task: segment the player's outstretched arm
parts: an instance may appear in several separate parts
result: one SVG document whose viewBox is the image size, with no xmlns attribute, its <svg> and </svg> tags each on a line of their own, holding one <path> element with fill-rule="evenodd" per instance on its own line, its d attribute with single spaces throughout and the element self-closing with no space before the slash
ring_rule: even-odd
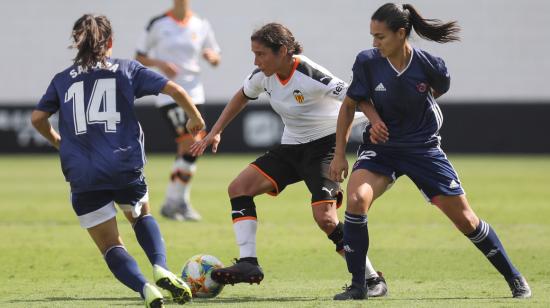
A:
<svg viewBox="0 0 550 308">
<path fill-rule="evenodd" d="M 55 148 L 59 150 L 61 138 L 57 131 L 53 128 L 48 120 L 51 114 L 43 111 L 38 110 L 34 110 L 31 116 L 31 120 L 32 124 L 38 132 L 50 142 Z"/>
<path fill-rule="evenodd" d="M 151 58 L 143 54 L 136 54 L 135 59 L 145 66 L 151 67 L 155 67 L 159 69 L 163 72 L 166 77 L 171 78 L 175 77 L 179 72 L 179 69 L 177 65 L 173 63 Z"/>
<path fill-rule="evenodd" d="M 332 180 L 342 182 L 348 176 L 348 163 L 345 156 L 345 151 L 351 130 L 351 128 L 355 113 L 356 102 L 352 99 L 346 96 L 340 108 L 337 122 L 335 155 L 330 165 L 330 176 Z"/>
<path fill-rule="evenodd" d="M 221 139 L 221 134 L 223 130 L 235 117 L 236 115 L 240 113 L 247 103 L 248 99 L 243 93 L 242 89 L 240 89 L 233 97 L 224 109 L 222 113 L 206 137 L 201 140 L 194 143 L 190 148 L 191 154 L 195 156 L 202 155 L 208 146 L 212 145 L 212 152 L 216 154 L 218 145 Z"/>
<path fill-rule="evenodd" d="M 200 113 L 193 102 L 191 98 L 183 88 L 172 81 L 168 81 L 164 88 L 163 88 L 161 92 L 168 95 L 172 97 L 177 104 L 182 107 L 185 112 L 188 116 L 189 120 L 186 125 L 187 128 L 193 135 L 204 129 L 205 123 Z"/>
</svg>

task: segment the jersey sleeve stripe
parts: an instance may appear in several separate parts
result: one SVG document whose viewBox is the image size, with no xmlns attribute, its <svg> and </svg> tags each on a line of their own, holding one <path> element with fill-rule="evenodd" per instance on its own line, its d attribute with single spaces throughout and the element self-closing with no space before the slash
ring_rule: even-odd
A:
<svg viewBox="0 0 550 308">
<path fill-rule="evenodd" d="M 247 95 L 246 94 L 244 90 L 244 88 L 241 88 L 242 93 L 246 98 L 250 100 L 254 100 L 258 99 L 258 97 L 254 98 L 252 98 Z"/>
<path fill-rule="evenodd" d="M 296 69 L 303 74 L 310 77 L 311 78 L 326 85 L 327 85 L 332 81 L 333 77 L 327 74 L 326 74 L 310 65 L 310 64 L 304 61 L 298 65 Z"/>
<path fill-rule="evenodd" d="M 167 13 L 164 13 L 164 14 L 157 16 L 151 19 L 149 23 L 146 28 L 147 31 L 151 31 L 150 30 L 154 24 L 154 23 L 163 18 L 167 16 Z"/>
</svg>

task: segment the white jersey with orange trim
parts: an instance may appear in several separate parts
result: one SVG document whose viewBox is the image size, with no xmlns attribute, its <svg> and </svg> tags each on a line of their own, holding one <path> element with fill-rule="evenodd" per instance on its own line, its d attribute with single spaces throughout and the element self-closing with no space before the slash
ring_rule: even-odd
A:
<svg viewBox="0 0 550 308">
<path fill-rule="evenodd" d="M 268 77 L 259 69 L 254 70 L 244 81 L 243 94 L 251 100 L 257 99 L 262 92 L 266 92 L 272 107 L 281 117 L 284 127 L 281 144 L 298 144 L 307 143 L 335 133 L 339 110 L 346 93 L 348 85 L 340 79 L 331 74 L 328 70 L 302 55 L 294 55 L 295 62 L 290 77 L 286 80 L 280 80 L 276 73 Z M 355 117 L 356 122 L 367 122 L 366 117 L 361 112 L 356 112 Z"/>
<path fill-rule="evenodd" d="M 173 63 L 179 68 L 179 72 L 172 80 L 183 87 L 189 94 L 197 105 L 205 102 L 205 96 L 203 87 L 200 77 L 200 70 L 199 61 L 202 55 L 203 50 L 208 48 L 220 53 L 220 48 L 216 40 L 212 29 L 208 21 L 190 13 L 183 21 L 179 21 L 172 16 L 171 11 L 160 16 L 153 18 L 149 23 L 138 44 L 137 51 L 138 54 Z M 159 94 L 156 100 L 158 106 L 163 106 L 173 102 L 171 97 L 163 94 Z"/>
</svg>

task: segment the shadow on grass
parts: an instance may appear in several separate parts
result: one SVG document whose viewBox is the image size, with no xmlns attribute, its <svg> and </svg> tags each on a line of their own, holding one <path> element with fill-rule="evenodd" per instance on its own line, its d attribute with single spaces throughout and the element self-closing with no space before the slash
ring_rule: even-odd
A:
<svg viewBox="0 0 550 308">
<path fill-rule="evenodd" d="M 278 302 L 282 303 L 287 302 L 302 302 L 325 301 L 333 301 L 329 298 L 305 297 L 252 297 L 246 296 L 244 297 L 226 297 L 207 299 L 196 298 L 192 300 L 198 304 L 212 303 L 213 304 L 224 304 L 254 302 Z M 120 302 L 136 302 L 136 304 L 141 304 L 142 300 L 138 297 L 91 297 L 87 298 L 83 297 L 49 297 L 41 299 L 25 299 L 6 301 L 9 303 L 35 303 L 58 302 L 100 301 L 109 302 L 116 306 L 125 304 Z M 400 298 L 384 297 L 382 298 L 372 298 L 369 300 L 374 300 L 378 302 L 383 301 L 390 301 L 394 302 L 401 301 L 437 301 L 460 300 L 500 300 L 511 299 L 508 297 L 434 297 L 412 298 Z"/>
<path fill-rule="evenodd" d="M 433 297 L 411 298 L 399 298 L 384 297 L 380 298 L 369 298 L 369 300 L 386 301 L 430 301 L 453 300 L 503 300 L 507 299 L 514 300 L 513 298 L 509 297 Z"/>
<path fill-rule="evenodd" d="M 192 300 L 198 303 L 217 303 L 221 304 L 226 303 L 233 303 L 256 302 L 299 302 L 318 301 L 320 298 L 308 297 L 253 297 L 245 296 L 243 297 L 226 297 L 207 299 L 203 299 L 197 298 Z"/>
<path fill-rule="evenodd" d="M 57 302 L 61 302 L 76 301 L 74 302 L 83 301 L 107 301 L 111 302 L 122 301 L 131 301 L 142 302 L 142 299 L 138 296 L 134 297 L 92 297 L 88 298 L 84 297 L 48 297 L 41 299 L 27 299 L 11 300 L 6 302 L 13 303 L 36 303 Z"/>
<path fill-rule="evenodd" d="M 127 302 L 129 301 L 139 303 L 143 301 L 138 297 L 88 297 L 90 298 L 82 297 L 47 297 L 42 299 L 22 299 L 6 301 L 9 303 L 15 304 L 34 303 L 63 302 L 96 301 L 113 302 L 113 305 L 117 305 L 116 302 Z M 248 297 L 222 297 L 220 298 L 205 299 L 197 298 L 193 299 L 194 302 L 201 303 L 218 303 L 216 304 L 233 303 L 258 302 L 301 302 L 316 301 L 320 298 L 308 297 L 270 297 L 266 298 Z M 168 302 L 172 302 L 169 299 Z"/>
</svg>

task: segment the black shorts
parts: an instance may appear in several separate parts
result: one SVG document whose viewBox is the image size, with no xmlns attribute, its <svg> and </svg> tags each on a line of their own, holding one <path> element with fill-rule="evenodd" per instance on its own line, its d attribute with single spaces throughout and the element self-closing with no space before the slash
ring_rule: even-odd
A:
<svg viewBox="0 0 550 308">
<path fill-rule="evenodd" d="M 312 195 L 311 200 L 312 205 L 318 204 L 329 201 L 336 201 L 338 208 L 341 204 L 342 200 L 342 193 L 339 183 L 331 180 L 329 176 L 329 169 L 330 163 L 334 156 L 335 144 L 335 134 L 333 134 L 314 141 L 303 144 L 286 144 L 280 145 L 270 150 L 250 164 L 272 183 L 275 189 L 268 194 L 276 195 L 283 191 L 286 186 L 297 182 L 304 181 Z"/>
<path fill-rule="evenodd" d="M 188 118 L 183 109 L 179 105 L 175 103 L 171 103 L 160 107 L 159 108 L 164 119 L 169 125 L 175 139 L 185 134 L 189 134 L 186 128 L 186 124 L 188 120 Z M 194 105 L 202 115 L 204 109 L 202 104 Z"/>
</svg>

